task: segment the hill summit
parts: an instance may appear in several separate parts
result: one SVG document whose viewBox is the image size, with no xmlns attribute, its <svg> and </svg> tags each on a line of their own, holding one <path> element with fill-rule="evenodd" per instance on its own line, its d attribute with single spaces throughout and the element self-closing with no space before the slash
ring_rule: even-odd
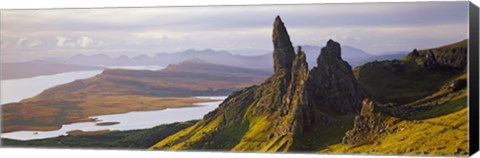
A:
<svg viewBox="0 0 480 158">
<path fill-rule="evenodd" d="M 332 40 L 328 41 L 326 47 L 322 48 L 317 61 L 318 66 L 309 71 L 305 54 L 299 46 L 295 53 L 286 28 L 280 17 L 276 17 L 273 29 L 273 44 L 274 74 L 261 84 L 257 86 L 252 86 L 233 93 L 216 109 L 204 116 L 204 118 L 191 127 L 170 136 L 154 145 L 153 149 L 169 149 L 173 150 L 184 149 L 208 149 L 242 151 L 284 151 L 312 149 L 317 148 L 323 144 L 311 143 L 307 138 L 312 134 L 319 135 L 325 129 L 336 126 L 343 121 L 344 116 L 354 115 L 360 113 L 361 102 L 365 96 L 356 81 L 350 65 L 341 58 L 341 51 L 340 44 Z M 341 139 L 344 132 L 336 132 Z M 318 140 L 314 142 L 329 142 Z M 353 118 L 348 120 L 353 122 Z M 346 126 L 344 130 L 349 130 Z"/>
</svg>

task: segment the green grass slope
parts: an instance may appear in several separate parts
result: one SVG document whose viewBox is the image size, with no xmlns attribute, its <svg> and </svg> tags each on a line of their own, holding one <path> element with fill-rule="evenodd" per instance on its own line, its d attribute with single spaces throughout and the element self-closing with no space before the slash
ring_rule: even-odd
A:
<svg viewBox="0 0 480 158">
<path fill-rule="evenodd" d="M 384 127 L 374 126 L 367 123 L 367 127 L 374 128 L 360 136 L 369 140 L 354 144 L 344 142 L 329 146 L 327 148 L 319 150 L 322 153 L 341 153 L 360 154 L 419 155 L 461 155 L 463 156 L 468 155 L 468 127 L 467 88 L 456 85 L 466 80 L 466 74 L 463 74 L 446 84 L 435 92 L 423 98 L 419 99 L 407 104 L 397 105 L 413 109 L 410 115 L 401 115 L 406 117 L 402 118 L 393 116 L 389 113 L 381 112 L 383 114 L 369 115 L 374 117 L 376 125 L 381 125 Z M 359 129 L 367 130 L 365 127 L 360 125 Z M 390 110 L 399 111 L 395 109 L 382 109 L 385 110 Z M 360 133 L 355 133 L 358 137 Z"/>
<path fill-rule="evenodd" d="M 463 107 L 458 111 L 437 117 L 423 120 L 402 120 L 391 118 L 399 122 L 391 126 L 387 130 L 392 132 L 379 138 L 374 140 L 370 143 L 361 145 L 352 145 L 340 143 L 330 146 L 327 148 L 320 151 L 321 153 L 354 154 L 372 154 L 385 155 L 383 154 L 396 155 L 400 154 L 405 155 L 468 155 L 468 112 L 464 102 L 460 107 Z"/>
<path fill-rule="evenodd" d="M 459 42 L 436 48 L 423 50 L 415 50 L 406 56 L 399 60 L 374 61 L 355 68 L 354 73 L 359 83 L 371 99 L 384 103 L 392 102 L 402 104 L 409 103 L 429 95 L 448 82 L 464 74 L 466 61 L 466 49 L 467 39 Z"/>
<path fill-rule="evenodd" d="M 282 144 L 286 142 L 284 137 L 279 138 L 274 140 L 269 138 L 269 134 L 274 131 L 272 122 L 279 117 L 279 112 L 270 113 L 269 110 L 261 106 L 275 104 L 281 101 L 276 96 L 280 96 L 279 91 L 275 89 L 282 83 L 279 80 L 284 77 L 280 73 L 272 77 L 260 86 L 253 86 L 234 93 L 227 98 L 216 110 L 208 114 L 201 120 L 193 126 L 176 133 L 155 144 L 151 149 L 178 150 L 214 150 L 257 151 L 280 150 L 279 145 L 276 147 L 272 147 L 273 144 Z"/>
</svg>

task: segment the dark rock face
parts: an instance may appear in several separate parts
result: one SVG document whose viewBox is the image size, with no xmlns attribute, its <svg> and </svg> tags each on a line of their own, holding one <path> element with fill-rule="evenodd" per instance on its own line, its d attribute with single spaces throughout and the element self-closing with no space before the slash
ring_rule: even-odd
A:
<svg viewBox="0 0 480 158">
<path fill-rule="evenodd" d="M 362 104 L 362 109 L 360 115 L 356 116 L 354 123 L 354 128 L 346 133 L 342 141 L 344 144 L 359 145 L 373 143 L 373 140 L 388 132 L 386 129 L 389 126 L 383 122 L 388 118 L 380 110 L 378 103 L 368 100 L 370 99 L 365 99 Z"/>
<path fill-rule="evenodd" d="M 322 48 L 321 53 L 317 60 L 318 67 L 313 68 L 310 72 L 310 83 L 312 83 L 310 90 L 312 94 L 312 99 L 315 105 L 324 108 L 331 109 L 340 114 L 352 114 L 360 112 L 361 103 L 365 95 L 361 88 L 359 87 L 353 74 L 351 66 L 346 62 L 341 59 L 341 55 L 340 44 L 332 40 L 329 40 L 326 47 Z"/>
<path fill-rule="evenodd" d="M 311 108 L 311 104 L 309 104 L 309 94 L 307 90 L 307 82 L 309 74 L 308 71 L 308 65 L 306 61 L 306 57 L 305 53 L 301 49 L 301 47 L 298 48 L 297 54 L 293 63 L 291 75 L 291 79 L 286 96 L 284 98 L 284 105 L 282 108 L 281 115 L 284 116 L 290 114 L 294 117 L 289 123 L 285 123 L 288 125 L 291 125 L 291 133 L 295 136 L 301 134 L 307 128 L 312 124 L 312 119 L 313 115 L 310 110 Z"/>
<path fill-rule="evenodd" d="M 291 69 L 294 58 L 295 60 L 295 55 L 294 50 L 287 31 L 282 21 L 279 16 L 277 16 L 274 23 L 273 33 L 272 38 L 274 49 L 273 57 L 274 59 L 274 69 L 275 73 L 282 71 L 288 71 Z"/>
</svg>

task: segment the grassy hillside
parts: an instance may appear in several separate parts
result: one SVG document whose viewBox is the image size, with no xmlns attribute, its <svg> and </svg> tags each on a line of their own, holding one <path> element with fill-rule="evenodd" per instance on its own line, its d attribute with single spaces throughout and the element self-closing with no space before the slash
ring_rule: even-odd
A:
<svg viewBox="0 0 480 158">
<path fill-rule="evenodd" d="M 421 120 L 426 119 L 433 118 L 449 114 L 460 110 L 467 107 L 468 99 L 467 91 L 466 86 L 467 74 L 465 73 L 449 83 L 436 92 L 424 98 L 418 100 L 414 102 L 408 104 L 405 106 L 420 107 L 429 107 L 426 109 L 414 114 L 407 117 L 406 119 L 411 120 Z M 459 86 L 459 82 L 464 85 L 461 87 Z M 455 85 L 457 86 L 457 90 L 454 89 Z"/>
<path fill-rule="evenodd" d="M 338 116 L 334 118 L 339 121 L 332 126 L 320 125 L 313 126 L 315 128 L 306 133 L 297 139 L 296 140 L 293 145 L 289 151 L 294 152 L 315 152 L 323 149 L 329 146 L 335 144 L 340 143 L 343 137 L 348 130 L 352 129 L 353 125 L 354 117 L 356 116 L 350 115 L 344 116 Z"/>
<path fill-rule="evenodd" d="M 464 40 L 454 43 L 445 45 L 438 48 L 452 48 L 467 47 L 468 45 L 468 39 L 464 39 Z"/>
<path fill-rule="evenodd" d="M 364 88 L 370 98 L 385 103 L 391 102 L 403 104 L 415 101 L 430 94 L 449 81 L 461 74 L 461 71 L 452 69 L 450 70 L 433 71 L 419 67 L 415 62 L 409 61 L 382 61 L 370 63 L 355 69 L 359 84 Z"/>
<path fill-rule="evenodd" d="M 142 130 L 122 131 L 115 131 L 103 134 L 72 136 L 71 135 L 58 137 L 54 138 L 34 140 L 28 141 L 21 141 L 6 139 L 2 139 L 2 146 L 13 147 L 43 147 L 66 148 L 93 148 L 97 149 L 102 148 L 112 148 L 117 149 L 121 148 L 138 149 L 146 149 L 157 142 L 170 135 L 191 126 L 198 121 L 189 121 L 187 122 L 177 123 L 162 125 L 149 129 Z"/>
<path fill-rule="evenodd" d="M 374 61 L 355 68 L 354 73 L 359 83 L 371 99 L 384 103 L 391 102 L 401 104 L 409 103 L 429 95 L 433 93 L 442 86 L 448 82 L 462 75 L 466 72 L 466 49 L 467 39 L 459 42 L 441 47 L 423 50 L 414 50 L 406 56 L 399 60 Z"/>
<path fill-rule="evenodd" d="M 366 124 L 369 128 L 365 129 L 365 126 L 356 127 L 360 131 L 366 131 L 363 135 L 354 132 L 353 136 L 367 138 L 367 141 L 352 143 L 344 142 L 329 146 L 319 151 L 323 153 L 336 153 L 367 154 L 385 154 L 396 155 L 400 154 L 411 155 L 468 155 L 468 122 L 467 93 L 466 87 L 457 85 L 466 80 L 466 74 L 463 74 L 443 86 L 434 93 L 408 104 L 398 105 L 404 109 L 397 109 L 390 107 L 385 109 L 381 109 L 382 112 L 359 116 L 363 119 L 357 118 L 363 120 L 368 117 L 375 121 L 376 125 Z M 405 118 L 394 117 L 388 114 L 402 114 Z"/>
<path fill-rule="evenodd" d="M 410 121 L 397 119 L 398 123 L 389 127 L 387 130 L 392 132 L 370 142 L 372 143 L 360 145 L 351 145 L 339 143 L 322 150 L 319 152 L 326 153 L 335 153 L 344 154 L 348 153 L 373 154 L 377 154 L 382 155 L 386 154 L 395 155 L 399 154 L 412 155 L 468 155 L 468 111 L 466 107 L 466 102 L 463 102 L 456 106 L 463 107 L 458 111 L 430 119 L 420 120 L 416 120 Z M 433 110 L 426 113 L 435 113 Z"/>
</svg>

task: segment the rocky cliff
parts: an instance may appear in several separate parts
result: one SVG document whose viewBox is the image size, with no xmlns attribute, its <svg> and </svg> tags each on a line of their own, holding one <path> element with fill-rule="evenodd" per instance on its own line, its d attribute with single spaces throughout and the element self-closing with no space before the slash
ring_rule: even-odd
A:
<svg viewBox="0 0 480 158">
<path fill-rule="evenodd" d="M 285 26 L 281 19 L 277 17 L 274 23 L 273 34 L 274 58 L 274 74 L 263 83 L 258 86 L 249 87 L 232 94 L 215 110 L 204 116 L 204 118 L 195 125 L 177 133 L 159 142 L 151 148 L 158 149 L 208 149 L 242 151 L 282 151 L 299 150 L 296 146 L 302 142 L 307 134 L 315 133 L 320 126 L 334 128 L 335 123 L 340 121 L 335 117 L 348 114 L 356 114 L 360 111 L 361 101 L 364 96 L 356 82 L 351 67 L 340 56 L 340 44 L 332 40 L 328 41 L 327 46 L 323 48 L 318 59 L 318 66 L 309 72 L 305 54 L 300 46 L 295 54 Z M 314 140 L 314 142 L 321 142 L 325 140 Z M 311 149 L 316 147 L 312 144 Z"/>
<path fill-rule="evenodd" d="M 312 85 L 310 90 L 313 96 L 318 96 L 311 99 L 316 105 L 320 105 L 324 108 L 330 109 L 340 114 L 354 114 L 359 112 L 361 107 L 360 107 L 362 100 L 365 96 L 358 84 L 352 72 L 351 66 L 341 58 L 340 44 L 331 40 L 329 40 L 326 47 L 321 49 L 321 53 L 317 60 L 317 67 L 314 67 L 310 72 L 311 75 L 309 79 Z"/>
</svg>

